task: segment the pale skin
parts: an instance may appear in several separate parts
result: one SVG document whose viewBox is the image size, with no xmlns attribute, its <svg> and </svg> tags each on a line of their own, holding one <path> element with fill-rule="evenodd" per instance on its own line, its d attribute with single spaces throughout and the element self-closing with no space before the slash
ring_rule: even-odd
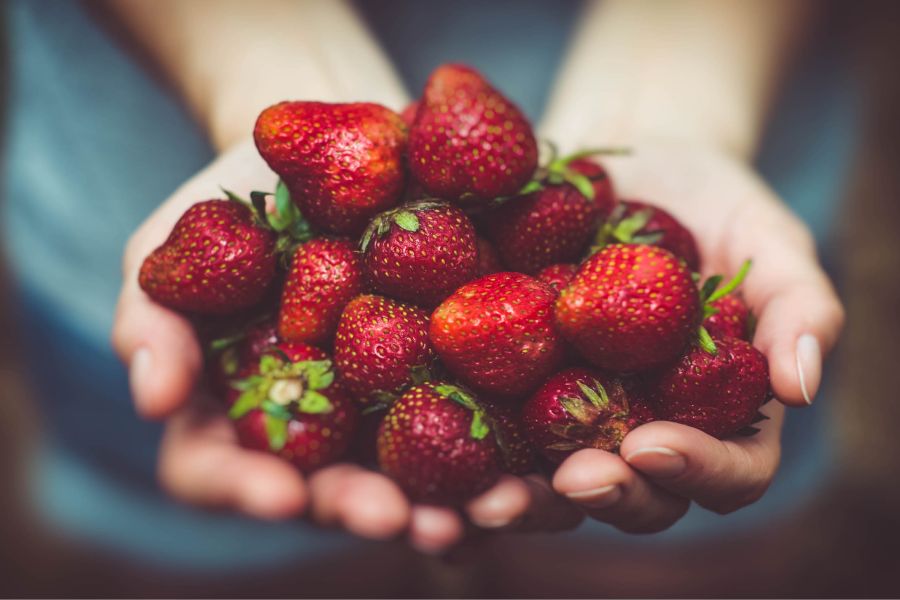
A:
<svg viewBox="0 0 900 600">
<path fill-rule="evenodd" d="M 241 449 L 226 418 L 198 389 L 202 353 L 187 319 L 154 303 L 138 288 L 136 274 L 143 257 L 163 241 L 180 214 L 196 200 L 220 196 L 219 185 L 240 191 L 272 188 L 275 178 L 256 153 L 248 136 L 259 110 L 281 99 L 374 100 L 399 111 L 409 99 L 387 60 L 353 12 L 340 2 L 203 2 L 110 0 L 110 7 L 171 78 L 222 154 L 177 190 L 132 236 L 124 256 L 124 280 L 112 340 L 129 367 L 134 401 L 142 417 L 167 420 L 159 461 L 159 479 L 174 497 L 199 505 L 232 508 L 266 520 L 305 515 L 318 524 L 341 527 L 364 538 L 384 539 L 404 534 L 417 549 L 435 554 L 451 546 L 464 536 L 464 518 L 485 529 L 563 529 L 575 526 L 586 516 L 634 533 L 660 531 L 678 521 L 692 501 L 722 514 L 752 503 L 763 494 L 778 467 L 784 406 L 807 407 L 818 390 L 823 355 L 832 348 L 843 324 L 843 309 L 818 261 L 810 234 L 748 165 L 759 138 L 769 97 L 782 65 L 808 18 L 806 3 L 704 1 L 652 2 L 611 0 L 588 9 L 562 71 L 540 133 L 568 148 L 626 144 L 634 154 L 605 160 L 621 196 L 645 199 L 666 207 L 696 233 L 707 273 L 733 274 L 744 259 L 753 258 L 754 267 L 742 289 L 759 322 L 755 345 L 767 355 L 777 400 L 763 408 L 769 418 L 755 437 L 720 441 L 688 427 L 662 422 L 645 425 L 627 435 L 619 455 L 583 449 L 563 463 L 552 478 L 507 476 L 459 511 L 410 503 L 391 480 L 358 466 L 339 463 L 305 478 L 277 457 Z M 342 44 L 334 44 L 330 31 L 342 31 Z"/>
</svg>

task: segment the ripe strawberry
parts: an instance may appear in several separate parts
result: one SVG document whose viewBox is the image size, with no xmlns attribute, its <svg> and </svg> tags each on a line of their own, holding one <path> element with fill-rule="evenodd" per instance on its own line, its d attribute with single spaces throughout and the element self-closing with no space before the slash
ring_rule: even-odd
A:
<svg viewBox="0 0 900 600">
<path fill-rule="evenodd" d="M 139 285 L 153 300 L 170 308 L 191 313 L 228 314 L 253 305 L 263 298 L 275 277 L 277 264 L 276 234 L 261 223 L 250 208 L 238 202 L 229 200 L 208 200 L 192 205 L 179 219 L 166 241 L 145 258 L 139 273 Z"/>
<path fill-rule="evenodd" d="M 751 315 L 747 306 L 738 296 L 728 294 L 711 303 L 711 305 L 716 311 L 705 318 L 703 325 L 712 337 L 733 337 L 747 341 L 751 341 Z"/>
<path fill-rule="evenodd" d="M 392 400 L 417 378 L 426 376 L 435 356 L 428 337 L 429 314 L 416 307 L 376 295 L 360 295 L 349 302 L 341 315 L 334 343 L 334 358 L 341 382 L 357 401 L 367 403 Z"/>
<path fill-rule="evenodd" d="M 342 239 L 317 238 L 298 246 L 292 258 L 290 269 L 283 288 L 278 331 L 282 339 L 320 345 L 327 343 L 332 338 L 345 305 L 354 297 L 362 292 L 364 279 L 361 261 L 351 241 Z"/>
<path fill-rule="evenodd" d="M 731 337 L 715 338 L 715 355 L 697 345 L 692 346 L 676 363 L 664 369 L 652 378 L 648 388 L 659 418 L 695 427 L 715 437 L 724 438 L 739 432 L 757 419 L 757 411 L 769 398 L 769 378 L 766 357 L 746 341 Z"/>
<path fill-rule="evenodd" d="M 302 471 L 308 472 L 337 460 L 345 453 L 352 439 L 358 417 L 356 407 L 335 382 L 330 360 L 300 360 L 295 362 L 285 353 L 273 352 L 264 354 L 260 359 L 255 373 L 232 385 L 241 391 L 229 410 L 229 416 L 235 420 L 239 439 L 244 447 L 271 452 L 289 461 Z"/>
<path fill-rule="evenodd" d="M 612 452 L 616 451 L 627 433 L 642 423 L 631 414 L 630 403 L 621 380 L 611 376 L 580 368 L 571 368 L 559 372 L 548 379 L 541 388 L 528 399 L 523 407 L 522 418 L 527 433 L 534 444 L 549 460 L 558 463 L 577 450 L 584 448 L 595 448 Z"/>
<path fill-rule="evenodd" d="M 689 270 L 669 251 L 653 246 L 613 244 L 605 247 L 586 261 L 568 286 L 561 291 L 555 307 L 556 321 L 561 332 L 590 363 L 601 369 L 620 372 L 636 372 L 658 367 L 677 359 L 694 335 L 700 323 L 700 297 Z"/>
<path fill-rule="evenodd" d="M 700 258 L 694 237 L 691 232 L 669 213 L 657 206 L 637 201 L 622 200 L 614 210 L 608 221 L 597 230 L 592 251 L 596 252 L 607 243 L 621 243 L 652 244 L 666 249 L 685 261 L 692 272 L 700 271 Z"/>
<path fill-rule="evenodd" d="M 523 424 L 517 410 L 507 404 L 482 400 L 481 404 L 487 415 L 488 421 L 494 433 L 500 452 L 500 463 L 503 471 L 517 475 L 523 475 L 533 472 L 535 468 L 535 452 L 534 448 L 525 432 Z"/>
<path fill-rule="evenodd" d="M 482 237 L 477 236 L 476 241 L 478 252 L 478 266 L 476 270 L 476 277 L 480 277 L 505 270 L 504 269 L 496 250 L 491 243 Z"/>
<path fill-rule="evenodd" d="M 466 66 L 449 64 L 437 68 L 431 75 L 425 87 L 409 138 L 410 169 L 414 177 L 431 195 L 469 206 L 479 205 L 496 197 L 514 195 L 530 179 L 537 165 L 537 145 L 529 122 L 516 106 L 495 89 L 476 71 Z"/>
<path fill-rule="evenodd" d="M 400 116 L 381 105 L 369 103 L 333 104 L 318 102 L 282 102 L 264 110 L 259 116 L 254 129 L 254 137 L 258 150 L 268 164 L 288 185 L 292 198 L 304 216 L 317 227 L 330 233 L 358 235 L 372 216 L 397 204 L 403 191 L 405 175 L 403 162 L 407 141 L 406 126 Z"/>
<path fill-rule="evenodd" d="M 578 266 L 574 264 L 559 263 L 543 268 L 536 276 L 537 279 L 554 289 L 558 293 L 571 282 L 578 270 Z"/>
<path fill-rule="evenodd" d="M 382 294 L 428 307 L 434 307 L 461 285 L 474 277 L 479 262 L 474 226 L 462 210 L 445 203 L 426 200 L 412 203 L 384 213 L 373 219 L 363 235 L 361 245 L 367 278 L 374 290 Z"/>
<path fill-rule="evenodd" d="M 444 504 L 459 504 L 485 490 L 497 480 L 500 474 L 500 452 L 483 410 L 472 395 L 455 386 L 442 383 L 427 383 L 412 387 L 392 405 L 382 423 L 377 440 L 378 461 L 382 470 L 399 484 L 414 501 Z"/>
<path fill-rule="evenodd" d="M 607 150 L 585 151 L 563 159 L 562 179 L 578 187 L 584 187 L 574 174 L 587 178 L 593 189 L 593 199 L 604 219 L 608 217 L 614 209 L 616 204 L 616 198 L 611 179 L 603 166 L 590 157 L 594 154 L 621 154 L 620 150 L 614 149 Z M 592 197 L 587 192 L 586 197 Z"/>
<path fill-rule="evenodd" d="M 418 109 L 420 105 L 420 102 L 416 100 L 411 102 L 404 108 L 400 114 L 401 118 L 408 128 L 412 127 L 415 120 Z"/>
<path fill-rule="evenodd" d="M 531 391 L 558 366 L 562 357 L 562 339 L 553 326 L 553 303 L 556 295 L 551 289 L 529 276 L 517 273 L 503 272 L 483 277 L 461 287 L 449 297 L 433 312 L 430 325 L 430 335 L 433 345 L 446 367 L 463 381 L 474 388 L 502 396 L 517 396 Z"/>
</svg>

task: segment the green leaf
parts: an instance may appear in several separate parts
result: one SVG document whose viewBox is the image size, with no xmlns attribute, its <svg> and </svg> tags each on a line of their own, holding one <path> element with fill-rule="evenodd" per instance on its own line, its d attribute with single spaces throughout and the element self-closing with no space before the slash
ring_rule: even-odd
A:
<svg viewBox="0 0 900 600">
<path fill-rule="evenodd" d="M 264 378 L 255 374 L 244 379 L 230 381 L 229 386 L 234 389 L 240 391 L 246 391 L 254 387 L 258 387 Z"/>
<path fill-rule="evenodd" d="M 717 356 L 717 348 L 715 343 L 706 329 L 706 328 L 701 325 L 698 330 L 698 341 L 702 349 L 712 356 Z"/>
<path fill-rule="evenodd" d="M 293 205 L 290 193 L 285 183 L 280 178 L 276 186 L 275 197 L 275 208 L 277 213 L 282 216 L 290 215 Z"/>
<path fill-rule="evenodd" d="M 319 390 L 327 388 L 334 382 L 334 372 L 330 370 L 321 371 L 319 370 L 313 370 L 308 372 L 307 379 L 307 384 L 310 389 L 315 390 Z"/>
<path fill-rule="evenodd" d="M 559 402 L 568 413 L 579 422 L 587 422 L 591 421 L 591 416 L 587 411 L 585 403 L 581 398 L 565 397 L 560 397 Z"/>
<path fill-rule="evenodd" d="M 722 279 L 722 275 L 714 275 L 707 279 L 704 283 L 700 291 L 701 301 L 706 303 L 710 297 L 715 291 Z"/>
<path fill-rule="evenodd" d="M 632 237 L 631 243 L 635 244 L 644 245 L 656 245 L 663 239 L 664 235 L 662 232 L 653 232 L 655 233 L 642 234 L 636 235 Z"/>
<path fill-rule="evenodd" d="M 262 400 L 262 396 L 258 388 L 255 388 L 244 391 L 230 408 L 227 415 L 232 419 L 238 419 L 259 406 Z"/>
<path fill-rule="evenodd" d="M 634 238 L 635 234 L 643 229 L 652 217 L 654 212 L 652 208 L 646 208 L 638 211 L 628 217 L 621 220 L 615 227 L 613 233 L 613 237 L 621 242 L 628 243 L 635 243 Z"/>
<path fill-rule="evenodd" d="M 270 449 L 275 452 L 280 451 L 286 444 L 288 433 L 288 425 L 289 421 L 267 414 L 264 417 L 264 421 Z"/>
<path fill-rule="evenodd" d="M 416 365 L 411 368 L 410 378 L 413 385 L 420 385 L 434 378 L 428 365 Z"/>
<path fill-rule="evenodd" d="M 364 416 L 376 413 L 377 412 L 385 411 L 390 407 L 390 403 L 377 402 L 364 408 L 360 411 L 360 415 Z"/>
<path fill-rule="evenodd" d="M 560 441 L 547 445 L 546 448 L 548 450 L 552 450 L 561 451 L 565 452 L 578 449 L 582 447 L 578 444 L 574 442 L 566 441 Z"/>
<path fill-rule="evenodd" d="M 490 432 L 490 428 L 485 418 L 483 411 L 479 410 L 474 410 L 470 430 L 470 435 L 473 439 L 480 440 L 485 438 Z"/>
<path fill-rule="evenodd" d="M 306 390 L 303 394 L 299 402 L 299 410 L 304 413 L 311 414 L 319 414 L 331 412 L 334 407 L 326 396 L 314 390 Z"/>
<path fill-rule="evenodd" d="M 220 186 L 220 188 L 229 200 L 236 202 L 250 208 L 250 203 L 245 199 L 233 192 Z"/>
<path fill-rule="evenodd" d="M 583 395 L 597 408 L 601 410 L 605 409 L 608 406 L 609 400 L 607 395 L 601 384 L 594 379 L 594 382 L 602 392 L 600 393 L 578 380 L 577 384 Z"/>
<path fill-rule="evenodd" d="M 719 288 L 709 295 L 707 302 L 711 303 L 729 294 L 737 288 L 742 283 L 749 271 L 752 265 L 752 261 L 748 259 L 741 266 L 737 274 L 728 282 L 723 287 Z"/>
<path fill-rule="evenodd" d="M 284 362 L 280 359 L 270 354 L 265 354 L 260 359 L 259 368 L 261 375 L 268 375 L 280 369 L 284 366 Z"/>
<path fill-rule="evenodd" d="M 365 252 L 375 234 L 376 226 L 370 224 L 366 229 L 363 234 L 360 243 L 360 251 Z"/>
<path fill-rule="evenodd" d="M 438 393 L 448 398 L 469 409 L 474 411 L 480 409 L 471 396 L 460 388 L 449 384 L 441 384 L 434 388 Z"/>
<path fill-rule="evenodd" d="M 244 339 L 245 333 L 242 332 L 231 336 L 215 339 L 209 343 L 209 349 L 214 352 L 224 350 L 232 346 L 236 343 Z"/>
<path fill-rule="evenodd" d="M 523 186 L 519 191 L 517 195 L 525 195 L 539 191 L 545 188 L 540 181 L 536 180 L 532 180 Z"/>
<path fill-rule="evenodd" d="M 260 408 L 267 414 L 281 419 L 288 420 L 291 418 L 291 412 L 285 407 L 275 402 L 268 398 L 264 398 L 260 404 Z"/>
<path fill-rule="evenodd" d="M 593 200 L 596 193 L 592 182 L 587 176 L 573 171 L 567 171 L 564 176 L 565 181 L 573 186 L 584 196 L 589 200 Z"/>
<path fill-rule="evenodd" d="M 413 212 L 403 210 L 394 215 L 393 220 L 399 227 L 409 232 L 414 232 L 418 231 L 420 225 L 417 217 Z"/>
<path fill-rule="evenodd" d="M 225 349 L 220 356 L 219 359 L 222 371 L 226 376 L 230 377 L 235 375 L 239 368 L 238 352 L 233 346 Z"/>
</svg>

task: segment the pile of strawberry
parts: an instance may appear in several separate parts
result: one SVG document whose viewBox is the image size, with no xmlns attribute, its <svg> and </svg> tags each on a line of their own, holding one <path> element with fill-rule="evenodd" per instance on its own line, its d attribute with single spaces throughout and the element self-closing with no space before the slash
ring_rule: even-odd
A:
<svg viewBox="0 0 900 600">
<path fill-rule="evenodd" d="M 306 472 L 343 458 L 376 465 L 416 500 L 456 505 L 489 487 L 504 472 L 524 474 L 558 462 L 581 447 L 616 451 L 624 436 L 637 425 L 658 419 L 690 425 L 720 438 L 750 431 L 770 393 L 766 358 L 750 345 L 750 314 L 734 291 L 747 269 L 723 286 L 719 276 L 698 284 L 700 260 L 692 234 L 667 212 L 650 204 L 616 198 L 610 178 L 591 152 L 549 159 L 539 166 L 537 145 L 530 124 L 518 108 L 468 66 L 444 65 L 432 74 L 419 101 L 400 114 L 372 103 L 282 102 L 261 112 L 253 132 L 258 151 L 281 180 L 274 193 L 252 192 L 248 203 L 235 195 L 196 203 L 181 217 L 166 242 L 144 260 L 139 284 L 155 301 L 191 316 L 207 346 L 210 386 L 223 398 L 244 446 L 277 454 Z"/>
</svg>

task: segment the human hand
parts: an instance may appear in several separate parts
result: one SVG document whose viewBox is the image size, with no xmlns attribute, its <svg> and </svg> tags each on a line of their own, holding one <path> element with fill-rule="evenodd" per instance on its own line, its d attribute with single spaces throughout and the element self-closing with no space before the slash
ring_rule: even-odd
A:
<svg viewBox="0 0 900 600">
<path fill-rule="evenodd" d="M 521 478 L 508 476 L 463 508 L 462 513 L 446 508 L 411 504 L 395 483 L 382 475 L 349 463 L 328 466 L 305 478 L 295 469 L 275 456 L 242 448 L 222 406 L 202 390 L 198 382 L 202 369 L 202 352 L 189 319 L 154 302 L 139 288 L 137 274 L 143 259 L 165 239 L 179 217 L 194 202 L 222 195 L 220 185 L 245 195 L 252 189 L 274 189 L 275 178 L 249 141 L 230 150 L 178 189 L 130 238 L 124 257 L 124 278 L 113 333 L 113 344 L 123 361 L 129 365 L 132 393 L 138 412 L 146 418 L 167 420 L 157 469 L 162 485 L 175 497 L 195 505 L 235 509 L 262 519 L 281 519 L 307 514 L 318 524 L 341 527 L 363 537 L 381 539 L 407 534 L 413 544 L 424 551 L 438 552 L 462 538 L 465 518 L 488 529 L 522 527 L 554 529 L 574 526 L 582 519 L 580 512 L 550 489 L 549 482 L 536 476 Z"/>
<path fill-rule="evenodd" d="M 746 258 L 753 259 L 753 268 L 742 286 L 743 297 L 759 320 L 753 344 L 767 356 L 772 387 L 780 403 L 771 403 L 761 410 L 770 419 L 758 425 L 760 432 L 753 436 L 720 441 L 693 428 L 659 421 L 637 428 L 626 437 L 618 455 L 587 449 L 570 456 L 559 468 L 553 478 L 554 489 L 582 506 L 588 515 L 629 532 L 651 532 L 666 529 L 683 516 L 692 500 L 715 512 L 726 513 L 748 505 L 762 496 L 774 476 L 780 457 L 780 435 L 785 406 L 806 406 L 812 402 L 821 381 L 822 357 L 834 344 L 845 320 L 842 306 L 817 260 L 812 235 L 748 166 L 724 153 L 701 146 L 654 141 L 635 148 L 633 155 L 604 161 L 611 174 L 619 197 L 645 200 L 667 209 L 695 233 L 702 257 L 704 277 L 716 273 L 732 276 Z"/>
</svg>

